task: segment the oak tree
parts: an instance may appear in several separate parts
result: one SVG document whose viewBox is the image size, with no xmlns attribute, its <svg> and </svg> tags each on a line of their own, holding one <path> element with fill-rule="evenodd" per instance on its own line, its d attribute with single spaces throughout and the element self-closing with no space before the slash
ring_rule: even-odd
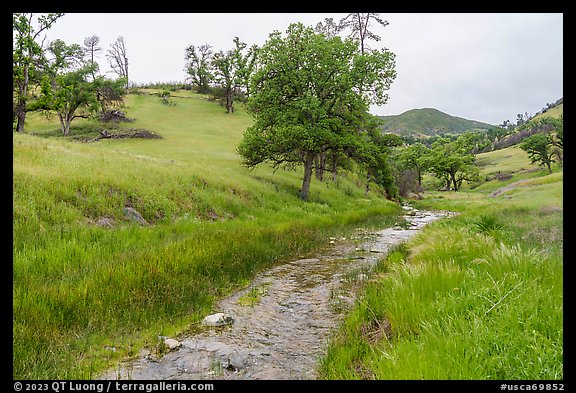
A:
<svg viewBox="0 0 576 393">
<path fill-rule="evenodd" d="M 245 166 L 252 168 L 261 163 L 268 162 L 275 168 L 300 164 L 305 167 L 299 196 L 304 200 L 308 198 L 315 158 L 326 152 L 351 154 L 362 146 L 361 130 L 365 127 L 369 104 L 373 102 L 384 103 L 388 97 L 386 92 L 395 76 L 393 54 L 387 51 L 374 51 L 368 54 L 361 54 L 356 43 L 350 39 L 343 40 L 337 36 L 329 38 L 298 22 L 289 26 L 285 37 L 275 30 L 259 51 L 256 71 L 251 79 L 251 89 L 253 93 L 247 103 L 247 108 L 254 118 L 254 124 L 247 129 L 237 149 Z"/>
<path fill-rule="evenodd" d="M 211 63 L 213 53 L 211 44 L 203 44 L 198 46 L 190 45 L 185 49 L 185 60 L 187 60 L 185 68 L 188 78 L 198 93 L 205 94 L 210 91 L 210 84 L 213 79 L 213 73 Z"/>
<path fill-rule="evenodd" d="M 37 17 L 35 24 L 32 13 L 15 13 L 13 16 L 13 66 L 14 104 L 14 111 L 13 115 L 17 122 L 16 127 L 16 132 L 23 132 L 26 118 L 26 113 L 30 110 L 29 106 L 29 102 L 33 99 L 30 87 L 31 84 L 39 85 L 42 75 L 45 58 L 44 53 L 46 49 L 44 46 L 44 40 L 40 41 L 41 33 L 50 28 L 64 14 L 60 13 L 51 13 Z"/>
<path fill-rule="evenodd" d="M 554 152 L 551 148 L 551 145 L 548 137 L 544 133 L 539 133 L 526 138 L 520 145 L 521 149 L 527 152 L 532 164 L 537 164 L 541 166 L 546 166 L 550 174 L 552 173 L 551 164 L 554 160 Z"/>
</svg>

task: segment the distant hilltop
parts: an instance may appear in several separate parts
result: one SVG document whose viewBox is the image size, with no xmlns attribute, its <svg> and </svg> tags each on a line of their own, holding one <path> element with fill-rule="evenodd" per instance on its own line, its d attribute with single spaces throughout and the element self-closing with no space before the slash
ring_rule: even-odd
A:
<svg viewBox="0 0 576 393">
<path fill-rule="evenodd" d="M 458 134 L 475 129 L 482 129 L 486 130 L 494 128 L 496 126 L 474 120 L 470 120 L 450 115 L 433 108 L 422 108 L 409 110 L 398 115 L 382 116 L 378 116 L 383 122 L 383 131 L 387 133 L 392 133 L 400 135 L 427 136 L 431 136 L 446 133 Z"/>
</svg>

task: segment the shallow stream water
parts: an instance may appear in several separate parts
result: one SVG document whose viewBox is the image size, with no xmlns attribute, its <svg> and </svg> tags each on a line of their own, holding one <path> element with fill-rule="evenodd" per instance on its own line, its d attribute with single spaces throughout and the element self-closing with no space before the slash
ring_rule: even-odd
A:
<svg viewBox="0 0 576 393">
<path fill-rule="evenodd" d="M 352 238 L 331 238 L 330 244 L 312 255 L 275 266 L 258 274 L 248 287 L 221 300 L 216 306 L 214 312 L 222 312 L 234 318 L 233 324 L 223 327 L 198 327 L 189 336 L 178 338 L 181 345 L 178 349 L 170 351 L 159 358 L 143 352 L 141 357 L 121 364 L 103 374 L 99 379 L 144 379 L 148 380 L 221 379 L 315 379 L 319 360 L 324 354 L 329 339 L 353 302 L 358 290 L 369 278 L 370 270 L 385 254 L 391 246 L 407 240 L 429 222 L 447 216 L 447 212 L 424 212 L 405 207 L 405 225 L 374 231 L 358 229 Z"/>
</svg>

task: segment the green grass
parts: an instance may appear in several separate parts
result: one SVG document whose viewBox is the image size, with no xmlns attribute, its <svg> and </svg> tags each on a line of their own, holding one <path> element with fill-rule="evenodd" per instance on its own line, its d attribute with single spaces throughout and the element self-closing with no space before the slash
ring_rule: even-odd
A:
<svg viewBox="0 0 576 393">
<path fill-rule="evenodd" d="M 478 154 L 476 160 L 477 164 L 484 170 L 480 171 L 483 175 L 487 175 L 497 173 L 512 173 L 539 168 L 536 166 L 531 164 L 526 152 L 521 149 L 516 145 L 499 150 Z"/>
<path fill-rule="evenodd" d="M 89 379 L 121 359 L 138 354 L 142 347 L 158 345 L 157 335 L 173 336 L 189 328 L 210 312 L 215 300 L 248 284 L 256 272 L 275 263 L 304 254 L 325 243 L 327 238 L 350 230 L 357 225 L 379 225 L 402 210 L 386 200 L 375 190 L 366 198 L 354 175 L 342 176 L 338 183 L 312 181 L 309 203 L 297 197 L 301 181 L 301 171 L 273 171 L 265 166 L 250 172 L 241 166 L 235 148 L 251 120 L 239 104 L 234 114 L 226 114 L 223 108 L 197 95 L 186 98 L 171 98 L 177 105 L 165 106 L 157 96 L 129 95 L 125 109 L 128 117 L 137 119 L 127 127 L 148 129 L 162 135 L 162 139 L 101 140 L 91 143 L 73 141 L 75 135 L 97 133 L 102 126 L 93 121 L 84 120 L 73 123 L 70 139 L 59 136 L 57 120 L 48 121 L 38 114 L 28 116 L 27 131 L 35 135 L 13 134 L 13 379 Z M 121 211 L 128 206 L 137 209 L 150 225 L 142 227 L 129 221 Z M 112 229 L 96 225 L 103 218 L 113 220 Z"/>
<path fill-rule="evenodd" d="M 176 105 L 166 107 L 156 95 L 129 95 L 125 111 L 135 121 L 126 127 L 148 129 L 162 135 L 162 140 L 101 140 L 90 144 L 72 140 L 78 135 L 97 135 L 102 125 L 86 119 L 73 123 L 71 138 L 60 137 L 58 120 L 48 121 L 38 114 L 29 115 L 27 128 L 32 135 L 13 134 L 13 379 L 89 379 L 121 359 L 137 355 L 141 348 L 158 346 L 157 335 L 176 336 L 196 325 L 211 309 L 215 300 L 239 288 L 245 288 L 258 270 L 304 254 L 358 225 L 367 226 L 394 222 L 400 207 L 382 199 L 377 190 L 365 198 L 361 181 L 349 173 L 336 183 L 312 181 L 309 203 L 297 198 L 302 171 L 276 171 L 262 165 L 251 172 L 242 167 L 234 149 L 251 120 L 240 104 L 233 115 L 199 95 L 177 92 L 189 98 L 170 98 Z M 426 199 L 412 203 L 423 209 L 447 209 L 462 213 L 457 217 L 433 223 L 408 243 L 400 245 L 379 263 L 365 293 L 332 341 L 320 372 L 325 379 L 562 379 L 563 171 L 557 166 L 551 175 L 530 164 L 524 152 L 514 147 L 480 155 L 483 176 L 509 172 L 511 179 L 488 181 L 472 189 L 466 184 L 460 192 L 426 192 Z M 142 227 L 128 221 L 121 210 L 128 205 L 138 210 L 151 225 Z M 251 288 L 240 302 L 248 306 L 257 302 L 263 288 Z M 495 198 L 487 197 L 494 190 L 519 180 L 527 180 Z M 114 221 L 111 229 L 96 225 L 103 218 Z"/>
<path fill-rule="evenodd" d="M 378 264 L 374 278 L 331 342 L 327 354 L 321 364 L 321 377 L 327 379 L 393 379 L 530 380 L 563 379 L 563 203 L 562 172 L 533 179 L 495 198 L 490 198 L 483 192 L 468 190 L 461 192 L 427 193 L 427 198 L 413 203 L 419 208 L 452 210 L 461 212 L 459 216 L 432 223 L 400 249 L 392 252 Z M 499 159 L 492 164 L 500 168 L 507 165 Z"/>
<path fill-rule="evenodd" d="M 558 118 L 562 115 L 563 115 L 563 104 L 554 107 L 550 109 L 543 113 L 537 115 L 531 120 L 536 120 L 547 117 Z"/>
</svg>

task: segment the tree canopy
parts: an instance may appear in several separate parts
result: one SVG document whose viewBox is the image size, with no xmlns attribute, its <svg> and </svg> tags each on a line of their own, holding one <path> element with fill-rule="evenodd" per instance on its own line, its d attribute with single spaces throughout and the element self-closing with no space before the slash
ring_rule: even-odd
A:
<svg viewBox="0 0 576 393">
<path fill-rule="evenodd" d="M 244 166 L 253 167 L 266 161 L 277 167 L 286 164 L 303 164 L 304 174 L 300 197 L 307 200 L 315 156 L 329 151 L 350 153 L 359 150 L 362 143 L 361 133 L 369 120 L 368 107 L 371 102 L 382 103 L 388 99 L 386 92 L 395 76 L 394 54 L 387 51 L 376 51 L 362 55 L 356 42 L 350 39 L 343 40 L 337 36 L 330 38 L 298 23 L 289 25 L 285 38 L 276 30 L 259 51 L 257 70 L 251 79 L 251 89 L 253 93 L 247 103 L 247 109 L 255 118 L 254 124 L 245 131 L 244 137 L 237 149 L 243 160 Z"/>
<path fill-rule="evenodd" d="M 17 120 L 16 131 L 23 132 L 26 118 L 26 114 L 29 110 L 33 110 L 29 105 L 30 101 L 36 98 L 29 86 L 31 84 L 39 84 L 42 77 L 42 68 L 46 61 L 44 54 L 44 41 L 39 41 L 42 33 L 53 25 L 64 14 L 60 13 L 51 13 L 37 17 L 36 23 L 33 22 L 33 13 L 15 13 L 13 17 L 13 72 L 14 98 L 15 100 L 13 114 Z"/>
<path fill-rule="evenodd" d="M 531 136 L 525 139 L 520 146 L 523 150 L 527 152 L 532 164 L 536 163 L 542 166 L 546 166 L 551 174 L 552 173 L 551 164 L 554 160 L 553 157 L 555 153 L 551 149 L 550 139 L 543 133 L 539 133 Z"/>
<path fill-rule="evenodd" d="M 469 132 L 459 136 L 456 140 L 452 141 L 442 138 L 433 144 L 432 148 L 427 156 L 428 160 L 426 164 L 431 172 L 437 176 L 445 180 L 447 189 L 453 188 L 454 191 L 458 191 L 461 185 L 464 180 L 471 181 L 477 180 L 479 174 L 479 170 L 475 163 L 475 157 L 473 153 L 476 140 L 479 136 L 471 132 Z"/>
</svg>

